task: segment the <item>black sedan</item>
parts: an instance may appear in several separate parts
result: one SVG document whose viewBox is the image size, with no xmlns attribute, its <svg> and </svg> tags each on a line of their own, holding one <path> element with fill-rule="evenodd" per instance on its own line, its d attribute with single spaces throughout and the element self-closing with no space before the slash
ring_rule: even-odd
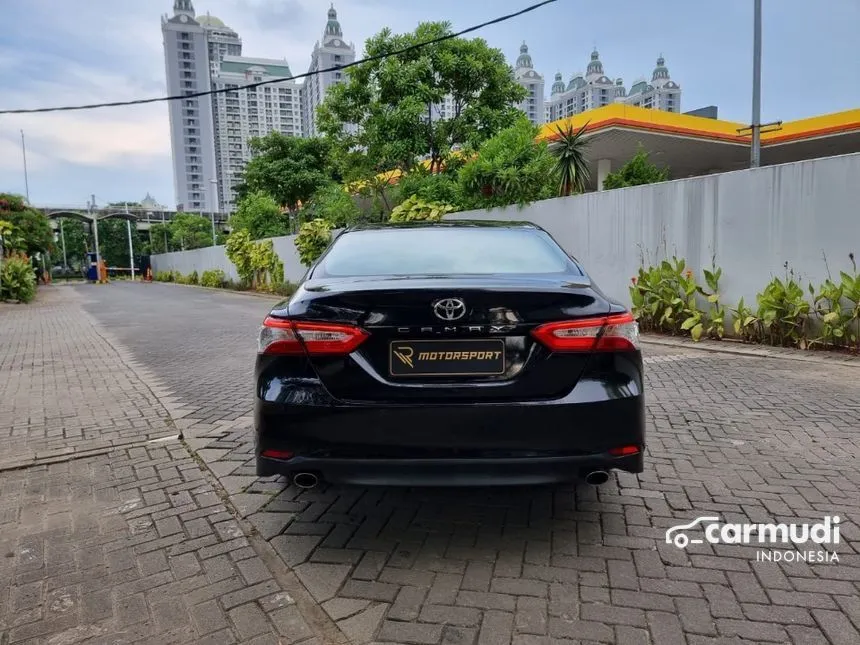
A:
<svg viewBox="0 0 860 645">
<path fill-rule="evenodd" d="M 354 227 L 342 233 L 308 272 L 294 295 L 273 308 L 261 327 L 255 374 L 255 415 L 257 475 L 287 475 L 298 487 L 311 488 L 321 481 L 366 485 L 450 486 L 550 484 L 581 479 L 596 485 L 607 481 L 609 469 L 642 473 L 645 438 L 642 361 L 637 324 L 627 308 L 602 293 L 578 262 L 567 254 L 546 231 L 530 223 L 454 221 L 438 223 Z"/>
</svg>

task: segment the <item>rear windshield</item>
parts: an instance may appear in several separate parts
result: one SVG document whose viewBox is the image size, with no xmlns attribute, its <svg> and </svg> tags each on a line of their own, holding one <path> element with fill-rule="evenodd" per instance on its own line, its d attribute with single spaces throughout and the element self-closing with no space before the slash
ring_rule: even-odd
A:
<svg viewBox="0 0 860 645">
<path fill-rule="evenodd" d="M 545 233 L 536 229 L 484 228 L 441 228 L 370 230 L 349 232 L 339 237 L 314 272 L 314 276 L 393 276 L 463 274 L 547 274 L 569 272 L 579 273 L 578 268 L 557 244 Z"/>
</svg>

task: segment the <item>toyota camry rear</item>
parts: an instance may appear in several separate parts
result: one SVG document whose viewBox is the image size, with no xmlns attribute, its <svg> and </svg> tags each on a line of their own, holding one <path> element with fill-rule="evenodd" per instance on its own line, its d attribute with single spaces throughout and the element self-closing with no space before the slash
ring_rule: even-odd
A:
<svg viewBox="0 0 860 645">
<path fill-rule="evenodd" d="M 284 474 L 300 486 L 312 486 L 321 481 L 367 485 L 531 485 L 581 480 L 602 484 L 611 469 L 642 473 L 645 438 L 642 361 L 637 325 L 627 308 L 603 294 L 581 265 L 540 228 L 530 224 L 458 221 L 432 224 L 357 227 L 341 234 L 310 270 L 294 295 L 273 308 L 261 327 L 257 359 L 255 415 L 257 472 L 261 476 Z"/>
</svg>

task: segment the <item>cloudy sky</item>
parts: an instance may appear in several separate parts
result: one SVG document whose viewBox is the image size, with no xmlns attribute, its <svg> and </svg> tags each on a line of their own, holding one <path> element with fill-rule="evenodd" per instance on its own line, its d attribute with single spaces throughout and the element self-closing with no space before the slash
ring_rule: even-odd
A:
<svg viewBox="0 0 860 645">
<path fill-rule="evenodd" d="M 568 80 L 573 72 L 584 70 L 592 47 L 598 47 L 607 75 L 623 78 L 627 87 L 640 76 L 650 76 L 657 56 L 663 53 L 672 76 L 683 87 L 682 110 L 717 104 L 721 118 L 745 122 L 750 118 L 752 36 L 752 0 L 691 1 L 687 0 L 561 0 L 532 13 L 478 33 L 514 61 L 521 41 L 526 39 L 536 66 L 547 78 L 547 90 L 557 70 Z M 0 0 L 0 55 L 0 107 L 21 108 L 121 100 L 162 95 L 165 91 L 160 15 L 172 10 L 172 0 Z M 164 204 L 173 205 L 167 106 L 163 104 L 50 114 L 0 115 L 0 191 L 25 193 L 20 130 L 26 135 L 31 202 L 45 205 L 84 204 L 91 193 L 101 202 L 140 199 L 148 192 Z M 860 107 L 860 57 L 857 53 L 860 0 L 764 0 L 762 120 L 787 120 Z M 218 16 L 242 36 L 245 55 L 287 59 L 295 74 L 307 70 L 310 53 L 326 22 L 327 0 L 193 0 L 197 11 Z M 527 6 L 531 0 L 434 0 L 428 3 L 399 0 L 337 0 L 336 5 L 345 35 L 361 51 L 365 39 L 386 25 L 399 32 L 411 30 L 422 20 L 450 20 L 457 30 Z"/>
</svg>

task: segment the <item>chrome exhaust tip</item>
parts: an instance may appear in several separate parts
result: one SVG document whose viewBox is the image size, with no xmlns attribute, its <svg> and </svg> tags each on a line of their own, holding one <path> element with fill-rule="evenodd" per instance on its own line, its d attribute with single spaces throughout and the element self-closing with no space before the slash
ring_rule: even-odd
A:
<svg viewBox="0 0 860 645">
<path fill-rule="evenodd" d="M 316 487 L 319 483 L 319 479 L 315 473 L 298 473 L 293 478 L 293 482 L 298 488 L 305 489 L 311 489 Z"/>
<path fill-rule="evenodd" d="M 609 478 L 609 474 L 606 471 L 600 470 L 594 471 L 588 473 L 585 478 L 586 483 L 593 486 L 598 486 L 603 484 L 607 482 Z"/>
</svg>

